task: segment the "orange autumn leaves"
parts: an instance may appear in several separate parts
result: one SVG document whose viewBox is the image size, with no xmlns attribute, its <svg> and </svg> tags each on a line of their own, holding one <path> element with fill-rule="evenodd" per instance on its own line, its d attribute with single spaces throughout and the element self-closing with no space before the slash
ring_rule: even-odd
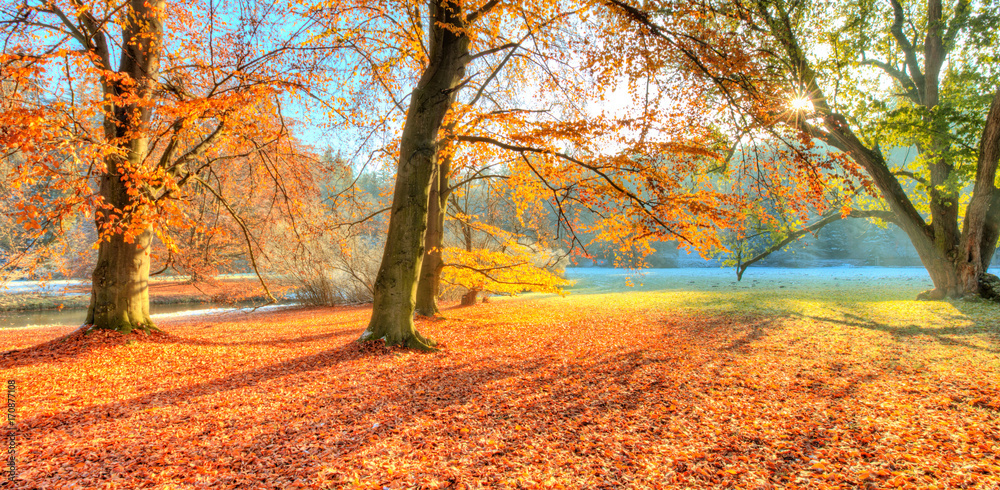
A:
<svg viewBox="0 0 1000 490">
<path fill-rule="evenodd" d="M 304 35 L 302 21 L 290 12 L 244 2 L 150 4 L 140 15 L 129 2 L 27 2 L 13 10 L 5 9 L 1 29 L 6 41 L 0 64 L 3 68 L 0 142 L 5 147 L 0 169 L 9 186 L 2 189 L 3 200 L 11 202 L 18 225 L 31 232 L 36 246 L 50 243 L 78 221 L 96 219 L 103 239 L 118 234 L 130 243 L 153 223 L 159 236 L 156 269 L 171 261 L 170 254 L 189 254 L 183 233 L 240 235 L 238 226 L 217 201 L 225 200 L 239 211 L 266 206 L 264 218 L 246 210 L 243 220 L 273 222 L 296 212 L 317 193 L 308 164 L 312 151 L 294 139 L 289 129 L 297 127 L 281 107 L 293 101 L 303 87 L 322 87 L 322 76 L 314 68 L 319 55 L 298 49 Z M 167 35 L 145 47 L 121 40 L 130 25 L 129 15 L 148 16 L 147 22 L 161 24 Z M 122 48 L 142 50 L 155 61 L 154 80 L 144 82 L 116 65 Z M 98 192 L 103 177 L 123 182 L 125 198 L 111 198 Z"/>
<path fill-rule="evenodd" d="M 949 342 L 928 335 L 894 336 L 861 323 L 839 323 L 817 317 L 749 316 L 735 312 L 684 314 L 658 306 L 657 294 L 635 294 L 499 301 L 473 308 L 445 308 L 446 320 L 418 320 L 419 328 L 445 343 L 446 351 L 429 355 L 354 344 L 353 339 L 371 312 L 366 308 L 309 309 L 161 324 L 167 333 L 132 339 L 104 332 L 3 355 L 2 376 L 19 380 L 20 479 L 26 489 L 79 485 L 90 488 L 264 488 L 532 488 L 849 487 L 872 488 L 987 487 L 999 477 L 997 365 L 972 337 Z"/>
<path fill-rule="evenodd" d="M 393 167 L 408 94 L 426 61 L 424 2 L 328 1 L 309 5 L 291 1 L 284 10 L 253 2 L 209 4 L 165 4 L 162 66 L 154 93 L 148 99 L 101 94 L 103 82 L 135 83 L 101 64 L 97 52 L 78 53 L 73 42 L 47 35 L 44 25 L 17 32 L 2 61 L 11 79 L 5 86 L 18 100 L 0 115 L 15 131 L 5 135 L 19 154 L 9 164 L 13 183 L 58 190 L 53 194 L 13 195 L 20 225 L 39 234 L 77 216 L 100 218 L 103 235 L 126 232 L 126 238 L 154 223 L 158 237 L 155 270 L 175 256 L 197 255 L 205 247 L 184 241 L 185 234 L 237 236 L 226 248 L 260 252 L 268 225 L 309 214 L 306 208 L 317 207 L 319 180 L 313 151 L 293 138 L 299 128 L 284 112 L 293 104 L 316 103 L 328 128 L 361 134 L 369 147 L 356 149 Z M 704 253 L 723 247 L 718 231 L 742 228 L 746 213 L 768 214 L 756 197 L 791 196 L 782 202 L 802 216 L 825 210 L 823 185 L 833 178 L 789 157 L 768 161 L 752 170 L 727 167 L 726 152 L 740 143 L 738 137 L 727 132 L 710 87 L 671 67 L 679 62 L 670 50 L 642 42 L 637 27 L 603 3 L 548 0 L 517 4 L 472 2 L 464 6 L 471 13 L 484 6 L 489 13 L 468 29 L 474 54 L 460 95 L 449 113 L 438 153 L 455 155 L 455 178 L 474 176 L 487 166 L 508 180 L 521 214 L 554 211 L 567 241 L 558 245 L 578 250 L 588 239 L 574 241 L 576 232 L 621 245 L 622 253 L 642 255 L 657 241 L 672 240 Z M 130 199 L 124 209 L 112 209 L 94 192 L 106 158 L 123 150 L 123 142 L 140 134 L 150 138 L 149 157 L 120 168 Z M 109 102 L 151 109 L 151 121 L 115 140 L 102 137 L 99 118 L 107 116 Z M 736 48 L 713 60 L 728 71 L 753 66 L 753 60 Z M 245 238 L 238 221 L 218 202 L 225 199 L 259 235 Z M 624 91 L 628 109 L 618 113 L 600 107 L 618 91 Z M 90 6 L 92 16 L 116 21 L 116 3 Z M 32 15 L 55 18 L 56 8 L 76 12 L 72 5 L 55 2 L 52 7 L 36 6 Z M 302 221 L 322 221 L 315 213 Z M 188 260 L 201 267 L 207 260 Z"/>
</svg>

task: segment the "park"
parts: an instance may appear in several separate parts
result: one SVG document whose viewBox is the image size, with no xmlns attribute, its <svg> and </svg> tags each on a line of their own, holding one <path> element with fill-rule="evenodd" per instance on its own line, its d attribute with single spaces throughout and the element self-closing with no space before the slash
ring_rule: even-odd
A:
<svg viewBox="0 0 1000 490">
<path fill-rule="evenodd" d="M 995 488 L 1000 482 L 1000 282 L 996 250 L 1000 240 L 1000 7 L 995 0 L 826 2 L 817 0 L 535 0 L 292 0 L 25 0 L 0 6 L 0 369 L 8 394 L 4 488 L 373 488 Z"/>
</svg>

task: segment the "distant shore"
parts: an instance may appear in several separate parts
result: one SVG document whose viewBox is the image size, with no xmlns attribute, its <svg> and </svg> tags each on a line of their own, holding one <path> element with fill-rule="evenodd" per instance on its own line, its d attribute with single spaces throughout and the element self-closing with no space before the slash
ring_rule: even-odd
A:
<svg viewBox="0 0 1000 490">
<path fill-rule="evenodd" d="M 217 280 L 193 282 L 185 277 L 170 277 L 150 281 L 150 303 L 155 304 L 219 303 L 231 303 L 264 300 L 264 295 L 256 278 L 244 277 L 228 277 Z M 90 284 L 86 281 L 60 281 L 60 287 L 43 286 L 50 283 L 31 281 L 18 281 L 10 283 L 16 287 L 0 290 L 0 312 L 32 311 L 88 308 L 90 299 Z"/>
</svg>

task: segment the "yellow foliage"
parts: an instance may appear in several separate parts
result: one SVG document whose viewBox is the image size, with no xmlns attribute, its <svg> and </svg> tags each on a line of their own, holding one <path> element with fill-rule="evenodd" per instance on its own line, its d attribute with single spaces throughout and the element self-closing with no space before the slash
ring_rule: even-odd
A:
<svg viewBox="0 0 1000 490">
<path fill-rule="evenodd" d="M 480 249 L 469 251 L 457 248 L 444 248 L 443 254 L 446 265 L 442 272 L 442 281 L 469 289 L 488 292 L 496 294 L 511 295 L 526 291 L 564 293 L 563 288 L 572 284 L 553 270 L 553 262 L 547 254 L 533 250 L 529 247 L 513 241 L 506 244 L 502 251 Z"/>
</svg>

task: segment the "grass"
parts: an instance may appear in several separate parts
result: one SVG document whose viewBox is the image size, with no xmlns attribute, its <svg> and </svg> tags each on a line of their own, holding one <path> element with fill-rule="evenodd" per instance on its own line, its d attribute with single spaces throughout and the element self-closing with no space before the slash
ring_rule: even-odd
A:
<svg viewBox="0 0 1000 490">
<path fill-rule="evenodd" d="M 445 344 L 442 353 L 422 354 L 354 344 L 371 311 L 367 308 L 316 308 L 162 324 L 165 334 L 127 339 L 106 332 L 57 340 L 67 329 L 36 330 L 26 342 L 23 333 L 0 332 L 0 349 L 35 344 L 0 358 L 1 375 L 18 380 L 19 480 L 25 488 L 832 488 L 994 488 L 1000 479 L 1000 306 L 983 302 L 910 302 L 922 285 L 905 282 L 838 286 L 819 280 L 782 288 L 780 283 L 649 285 L 609 294 L 581 282 L 571 296 L 532 295 L 466 308 L 446 308 L 447 320 L 418 320 L 421 331 Z"/>
</svg>

